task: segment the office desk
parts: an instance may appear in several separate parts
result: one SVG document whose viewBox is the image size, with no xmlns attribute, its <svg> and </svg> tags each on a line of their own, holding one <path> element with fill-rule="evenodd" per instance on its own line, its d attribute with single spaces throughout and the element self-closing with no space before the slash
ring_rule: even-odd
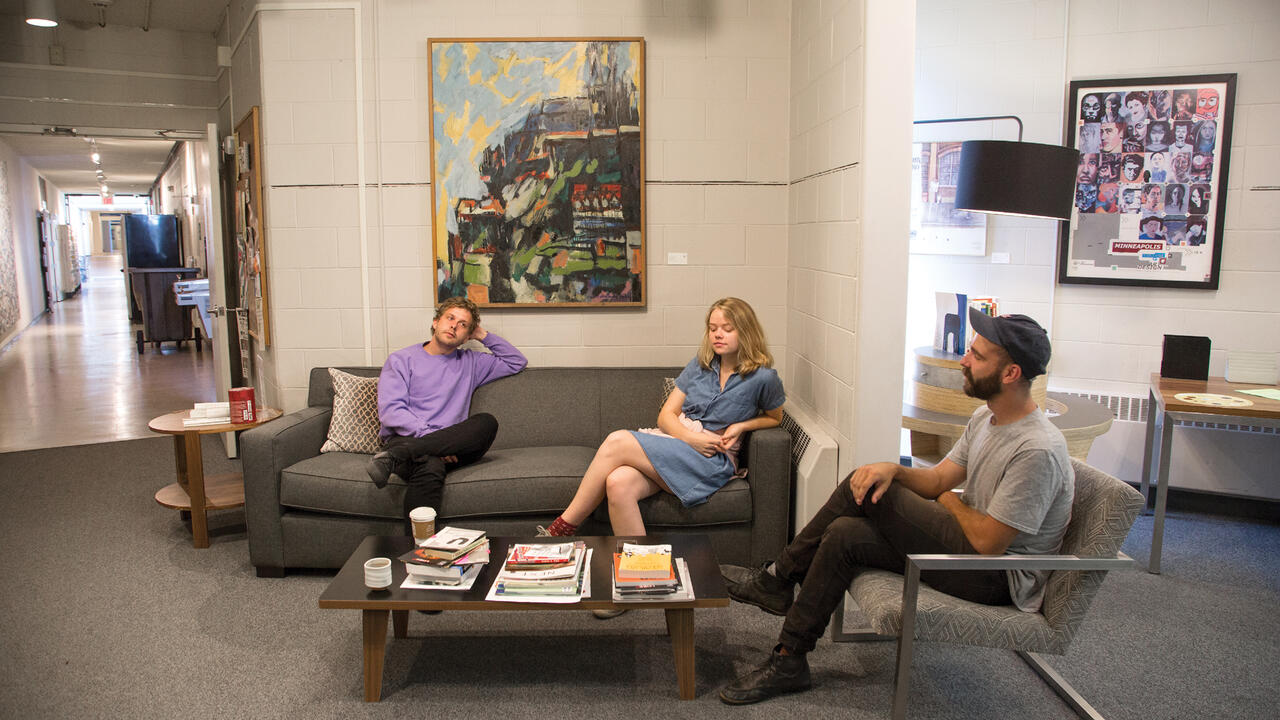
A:
<svg viewBox="0 0 1280 720">
<path fill-rule="evenodd" d="M 1206 381 L 1164 378 L 1153 372 L 1149 388 L 1150 395 L 1141 481 L 1141 493 L 1148 498 L 1152 470 L 1156 473 L 1156 498 L 1152 543 L 1148 571 L 1157 575 L 1160 571 L 1163 529 L 1167 499 L 1173 420 L 1242 423 L 1257 426 L 1280 427 L 1280 401 L 1241 393 L 1240 390 L 1269 388 L 1273 386 L 1227 382 L 1223 377 L 1212 377 Z M 1249 405 L 1220 407 L 1195 403 L 1176 396 L 1185 393 L 1221 395 L 1250 401 Z"/>
</svg>

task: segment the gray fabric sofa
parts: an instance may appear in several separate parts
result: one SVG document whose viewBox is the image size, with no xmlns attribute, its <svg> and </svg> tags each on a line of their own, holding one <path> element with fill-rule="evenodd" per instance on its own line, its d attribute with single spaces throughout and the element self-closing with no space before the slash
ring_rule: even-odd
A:
<svg viewBox="0 0 1280 720">
<path fill-rule="evenodd" d="M 613 430 L 654 426 L 663 395 L 663 380 L 678 375 L 680 368 L 534 368 L 480 387 L 473 396 L 472 413 L 489 412 L 501 425 L 494 444 L 483 460 L 448 474 L 437 523 L 483 529 L 492 535 L 533 536 L 537 524 L 547 525 L 567 506 L 599 443 Z M 313 368 L 310 376 L 308 407 L 243 433 L 240 442 L 245 485 L 247 530 L 251 561 L 260 577 L 281 577 L 286 568 L 338 568 L 367 534 L 403 534 L 402 507 L 405 486 L 394 481 L 382 490 L 375 487 L 364 472 L 369 455 L 336 452 L 320 454 L 332 415 L 333 391 L 328 368 Z M 740 459 L 749 470 L 747 479 L 733 480 L 703 504 L 686 509 L 676 498 L 663 492 L 641 502 L 642 513 L 649 531 L 703 533 L 709 536 L 721 562 L 751 566 L 774 558 L 787 540 L 791 498 L 790 435 L 780 427 L 751 433 Z M 609 534 L 607 506 L 603 503 L 579 531 L 585 534 Z M 339 367 L 352 374 L 376 376 L 380 367 Z"/>
</svg>

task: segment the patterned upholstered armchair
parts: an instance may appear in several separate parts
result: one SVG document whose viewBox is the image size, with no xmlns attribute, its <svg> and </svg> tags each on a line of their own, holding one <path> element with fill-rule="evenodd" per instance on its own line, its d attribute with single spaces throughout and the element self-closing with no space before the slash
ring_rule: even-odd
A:
<svg viewBox="0 0 1280 720">
<path fill-rule="evenodd" d="M 892 715 L 895 720 L 906 717 L 907 695 L 914 641 L 918 639 L 1015 650 L 1082 718 L 1102 718 L 1038 653 L 1064 654 L 1108 570 L 1134 566 L 1133 560 L 1118 551 L 1143 503 L 1143 496 L 1124 482 L 1073 458 L 1076 481 L 1073 510 L 1060 555 L 1046 556 L 910 555 L 904 575 L 878 570 L 864 570 L 853 581 L 848 594 L 869 619 L 871 628 L 844 632 L 842 607 L 833 616 L 832 639 L 841 642 L 899 637 Z M 961 600 L 919 583 L 920 570 L 1004 569 L 1019 568 L 1052 570 L 1041 613 L 1025 613 L 1012 606 L 988 606 Z"/>
</svg>

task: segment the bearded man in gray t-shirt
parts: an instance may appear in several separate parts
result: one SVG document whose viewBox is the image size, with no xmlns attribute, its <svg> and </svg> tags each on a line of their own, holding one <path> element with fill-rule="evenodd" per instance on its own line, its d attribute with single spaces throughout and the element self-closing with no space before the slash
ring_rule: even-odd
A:
<svg viewBox="0 0 1280 720">
<path fill-rule="evenodd" d="M 870 567 L 902 572 L 907 554 L 1040 554 L 1057 552 L 1069 520 L 1075 483 L 1064 438 L 1030 397 L 1031 379 L 1045 372 L 1051 350 L 1046 331 L 1027 315 L 988 316 L 972 309 L 968 316 L 977 334 L 961 362 L 965 393 L 987 402 L 972 414 L 963 435 L 945 459 L 932 468 L 909 468 L 890 462 L 862 465 L 841 482 L 827 502 L 770 566 L 756 570 L 722 565 L 729 597 L 786 617 L 776 646 L 769 659 L 720 691 L 721 700 L 730 704 L 749 704 L 811 686 L 806 654 L 813 649 L 858 569 Z M 940 591 L 975 602 L 994 605 L 1014 605 L 1027 612 L 1037 612 L 1043 599 L 1045 575 L 1033 572 L 982 571 L 922 571 L 920 579 Z M 964 483 L 963 494 L 950 492 Z"/>
</svg>

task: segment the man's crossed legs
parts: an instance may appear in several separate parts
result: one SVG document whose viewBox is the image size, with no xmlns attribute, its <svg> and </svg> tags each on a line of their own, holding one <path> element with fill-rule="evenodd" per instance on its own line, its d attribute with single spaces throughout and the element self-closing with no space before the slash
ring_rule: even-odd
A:
<svg viewBox="0 0 1280 720">
<path fill-rule="evenodd" d="M 935 501 L 923 498 L 899 484 L 891 484 L 878 503 L 871 503 L 869 493 L 862 505 L 856 502 L 846 476 L 821 509 L 782 552 L 773 566 L 752 570 L 731 566 L 721 566 L 730 597 L 786 617 L 777 645 L 768 661 L 721 690 L 721 700 L 730 704 L 749 704 L 785 693 L 808 689 L 810 682 L 806 654 L 813 649 L 859 569 L 876 568 L 902 573 L 908 553 L 976 553 L 955 518 Z M 921 573 L 921 580 L 939 591 L 986 605 L 1011 603 L 1004 571 L 929 571 Z"/>
<path fill-rule="evenodd" d="M 407 487 L 404 499 L 404 517 L 407 525 L 409 512 L 418 506 L 428 506 L 439 510 L 445 476 L 447 471 L 473 463 L 485 454 L 496 437 L 498 426 L 496 419 L 488 413 L 478 413 L 459 423 L 420 437 L 392 436 L 383 443 L 383 450 L 372 457 L 367 466 L 368 475 L 379 488 L 384 487 L 393 475 L 404 481 Z M 455 461 L 446 462 L 445 457 Z"/>
</svg>

